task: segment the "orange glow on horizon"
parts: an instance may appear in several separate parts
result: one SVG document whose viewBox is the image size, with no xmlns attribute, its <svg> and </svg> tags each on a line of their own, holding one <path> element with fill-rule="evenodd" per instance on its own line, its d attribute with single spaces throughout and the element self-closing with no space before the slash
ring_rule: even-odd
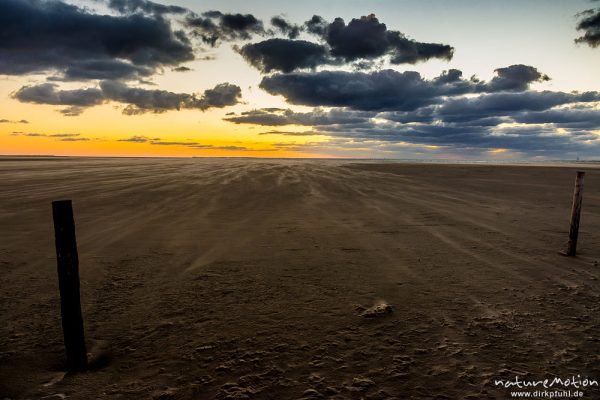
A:
<svg viewBox="0 0 600 400">
<path fill-rule="evenodd" d="M 277 144 L 299 145 L 320 140 L 307 137 L 284 138 L 277 135 L 258 135 L 264 128 L 248 125 L 237 125 L 221 120 L 229 110 L 216 109 L 205 112 L 185 110 L 157 114 L 149 113 L 133 117 L 122 114 L 112 103 L 88 109 L 79 117 L 65 117 L 56 111 L 61 107 L 18 103 L 8 99 L 10 113 L 4 113 L 1 117 L 14 121 L 25 119 L 30 123 L 0 123 L 0 155 L 33 155 L 131 157 L 221 157 L 308 158 L 331 157 L 326 154 L 289 150 Z M 126 141 L 134 137 L 143 138 L 144 142 Z"/>
</svg>

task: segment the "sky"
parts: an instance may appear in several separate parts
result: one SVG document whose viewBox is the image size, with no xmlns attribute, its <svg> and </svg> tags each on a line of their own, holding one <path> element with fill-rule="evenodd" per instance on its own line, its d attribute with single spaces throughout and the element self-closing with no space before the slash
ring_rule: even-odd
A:
<svg viewBox="0 0 600 400">
<path fill-rule="evenodd" d="M 1 0 L 0 5 L 0 155 L 263 157 L 345 157 L 368 158 L 509 160 L 600 159 L 600 0 L 343 0 L 282 2 L 278 1 L 120 0 Z"/>
</svg>

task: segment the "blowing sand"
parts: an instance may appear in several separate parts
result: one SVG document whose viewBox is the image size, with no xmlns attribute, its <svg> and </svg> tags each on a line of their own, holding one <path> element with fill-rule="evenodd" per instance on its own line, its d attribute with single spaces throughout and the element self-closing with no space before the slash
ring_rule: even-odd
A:
<svg viewBox="0 0 600 400">
<path fill-rule="evenodd" d="M 495 387 L 494 379 L 537 379 L 579 376 L 600 379 L 600 265 L 600 170 L 587 168 L 578 258 L 566 258 L 556 254 L 566 243 L 575 169 L 558 167 L 379 164 L 326 161 L 99 159 L 0 161 L 0 397 L 62 399 L 294 399 L 302 398 L 373 399 L 507 399 L 511 390 Z M 82 304 L 89 351 L 104 358 L 94 371 L 64 376 L 64 359 L 50 201 L 65 198 L 74 202 L 82 285 Z M 588 399 L 600 398 L 599 387 L 582 389 Z"/>
</svg>

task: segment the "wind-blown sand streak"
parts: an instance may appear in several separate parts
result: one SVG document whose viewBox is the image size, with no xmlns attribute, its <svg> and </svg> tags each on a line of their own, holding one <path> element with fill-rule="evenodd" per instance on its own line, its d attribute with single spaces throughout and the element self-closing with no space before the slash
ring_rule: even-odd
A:
<svg viewBox="0 0 600 400">
<path fill-rule="evenodd" d="M 519 376 L 538 378 L 578 375 L 600 378 L 600 267 L 593 264 L 600 256 L 600 170 L 587 169 L 578 258 L 570 259 L 556 255 L 566 242 L 574 171 L 572 167 L 384 164 L 325 161 L 214 159 L 76 159 L 59 161 L 3 161 L 0 165 L 0 222 L 0 311 L 6 323 L 0 324 L 0 395 L 12 398 L 38 398 L 58 393 L 74 399 L 159 399 L 416 398 L 507 398 L 507 390 L 495 388 L 492 379 Z M 50 202 L 61 198 L 73 199 L 80 254 L 83 310 L 88 342 L 111 359 L 96 371 L 62 378 L 63 354 Z M 359 311 L 384 301 L 393 306 L 393 313 L 377 318 L 362 318 Z"/>
</svg>

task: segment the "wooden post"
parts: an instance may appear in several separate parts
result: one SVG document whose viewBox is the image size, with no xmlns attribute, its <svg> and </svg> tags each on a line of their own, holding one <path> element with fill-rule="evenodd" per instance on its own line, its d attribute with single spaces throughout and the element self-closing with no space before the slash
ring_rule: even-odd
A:
<svg viewBox="0 0 600 400">
<path fill-rule="evenodd" d="M 581 171 L 577 171 L 573 200 L 570 225 L 569 238 L 565 255 L 570 256 L 575 256 L 577 244 L 581 210 L 582 206 L 582 198 L 584 179 L 585 172 Z"/>
<path fill-rule="evenodd" d="M 78 256 L 72 207 L 71 200 L 52 201 L 59 284 L 61 303 L 62 324 L 67 361 L 67 370 L 71 372 L 84 371 L 87 367 L 87 356 L 80 300 L 80 287 L 78 265 Z"/>
</svg>

